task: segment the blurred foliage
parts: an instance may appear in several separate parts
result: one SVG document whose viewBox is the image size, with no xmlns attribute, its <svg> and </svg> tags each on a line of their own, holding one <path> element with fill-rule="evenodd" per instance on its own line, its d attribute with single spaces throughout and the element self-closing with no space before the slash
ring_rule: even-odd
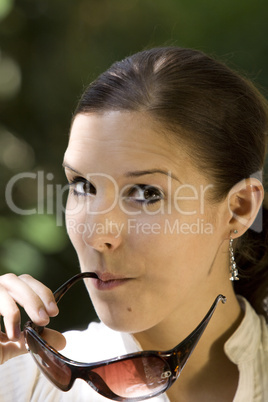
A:
<svg viewBox="0 0 268 402">
<path fill-rule="evenodd" d="M 63 206 L 67 191 L 58 192 L 65 184 L 61 163 L 68 138 L 68 133 L 71 116 L 83 88 L 114 61 L 147 47 L 163 45 L 176 45 L 201 49 L 226 61 L 233 67 L 246 72 L 261 88 L 268 88 L 268 45 L 266 39 L 268 35 L 268 2 L 263 0 L 226 0 L 222 2 L 190 0 L 0 0 L 0 181 L 1 185 L 0 210 L 0 273 L 12 271 L 18 274 L 25 272 L 30 273 L 54 289 L 79 270 L 76 254 L 69 243 L 64 227 Z M 70 302 L 60 316 L 58 328 L 65 329 L 69 324 L 69 313 L 73 308 L 73 300 L 77 297 L 78 303 L 71 326 L 84 325 L 94 316 L 93 310 L 83 306 L 88 306 L 87 294 L 74 289 Z M 10 194 L 12 205 L 30 213 L 22 215 L 10 208 Z M 61 206 L 56 202 L 60 195 L 62 199 Z M 23 172 L 27 172 L 27 177 L 19 176 Z"/>
</svg>

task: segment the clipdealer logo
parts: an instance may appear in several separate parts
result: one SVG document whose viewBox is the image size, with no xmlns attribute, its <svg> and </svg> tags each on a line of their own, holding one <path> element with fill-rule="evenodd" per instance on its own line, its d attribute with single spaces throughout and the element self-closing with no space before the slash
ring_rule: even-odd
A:
<svg viewBox="0 0 268 402">
<path fill-rule="evenodd" d="M 166 233 L 190 233 L 194 231 L 209 234 L 212 228 L 207 226 L 202 218 L 205 213 L 206 193 L 213 188 L 213 184 L 208 184 L 206 187 L 201 184 L 197 187 L 189 184 L 183 184 L 179 185 L 175 188 L 172 184 L 172 176 L 170 171 L 166 178 L 165 191 L 165 199 L 161 199 L 155 208 L 151 209 L 149 204 L 141 204 L 139 208 L 133 209 L 127 200 L 128 198 L 127 193 L 130 188 L 136 185 L 130 183 L 121 188 L 112 176 L 102 173 L 92 173 L 87 175 L 86 180 L 101 178 L 101 181 L 106 180 L 108 186 L 113 189 L 113 196 L 110 201 L 103 209 L 94 210 L 90 201 L 91 196 L 87 197 L 72 197 L 72 203 L 68 207 L 68 216 L 75 219 L 81 212 L 89 216 L 104 215 L 109 213 L 118 207 L 127 217 L 139 217 L 142 213 L 151 216 L 155 215 L 170 216 L 176 212 L 181 216 L 201 216 L 201 218 L 192 224 L 191 228 L 178 219 L 173 224 L 167 219 L 163 227 L 159 228 L 157 223 L 141 223 L 132 219 L 128 219 L 128 233 L 135 229 L 131 228 L 134 226 L 137 233 L 151 232 L 152 234 L 156 234 L 164 228 Z M 68 183 L 64 185 L 53 183 L 54 175 L 43 171 L 34 172 L 24 172 L 14 175 L 8 182 L 6 186 L 5 193 L 6 202 L 11 211 L 19 215 L 49 214 L 56 216 L 56 225 L 60 226 L 64 225 L 66 208 L 65 207 L 65 200 L 70 187 Z M 37 206 L 28 209 L 20 205 L 20 200 L 16 195 L 16 188 L 23 189 L 26 180 L 31 181 L 31 185 L 34 189 L 32 194 Z M 251 226 L 252 231 L 262 232 L 262 209 L 261 207 L 255 220 Z M 228 203 L 230 208 L 230 198 L 233 190 L 243 182 L 247 183 L 252 178 L 258 179 L 262 183 L 262 171 L 257 171 L 248 179 L 243 180 L 233 187 L 228 196 Z M 243 217 L 237 216 L 230 210 L 236 219 L 242 223 Z"/>
<path fill-rule="evenodd" d="M 132 184 L 128 184 L 120 188 L 117 182 L 112 176 L 102 173 L 93 173 L 87 176 L 87 180 L 100 178 L 106 180 L 108 185 L 112 188 L 113 192 L 109 205 L 105 205 L 103 209 L 94 210 L 91 205 L 86 199 L 91 197 L 72 197 L 72 203 L 68 207 L 68 214 L 74 216 L 84 211 L 89 215 L 104 215 L 110 212 L 118 206 L 123 213 L 128 216 L 137 216 L 143 213 L 150 215 L 170 215 L 175 210 L 182 215 L 194 215 L 198 213 L 204 214 L 205 204 L 205 194 L 213 185 L 204 186 L 200 185 L 198 189 L 191 185 L 187 184 L 183 184 L 177 187 L 172 192 L 171 174 L 167 176 L 166 191 L 166 196 L 165 200 L 160 200 L 157 208 L 152 210 L 149 204 L 141 204 L 139 208 L 133 209 L 128 201 L 127 194 L 130 188 L 138 185 Z M 51 214 L 55 214 L 57 219 L 57 225 L 62 225 L 64 221 L 65 206 L 64 200 L 64 196 L 71 186 L 53 183 L 54 175 L 43 171 L 38 171 L 37 173 L 29 172 L 25 172 L 17 174 L 10 179 L 6 186 L 5 193 L 6 202 L 11 211 L 18 215 Z M 16 195 L 16 189 L 24 187 L 27 180 L 31 182 L 31 186 L 35 188 L 33 191 L 33 196 L 36 200 L 36 206 L 33 208 L 24 208 L 19 205 L 20 201 Z M 188 207 L 184 210 L 181 205 L 184 201 L 188 202 Z"/>
</svg>

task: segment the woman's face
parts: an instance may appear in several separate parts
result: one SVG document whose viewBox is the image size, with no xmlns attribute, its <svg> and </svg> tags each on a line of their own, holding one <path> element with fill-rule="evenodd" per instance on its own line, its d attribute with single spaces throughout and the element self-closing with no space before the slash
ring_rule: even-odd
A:
<svg viewBox="0 0 268 402">
<path fill-rule="evenodd" d="M 67 231 L 78 255 L 82 271 L 96 272 L 100 279 L 86 279 L 86 285 L 98 315 L 103 322 L 114 329 L 133 333 L 143 331 L 158 325 L 166 325 L 188 309 L 195 301 L 211 303 L 217 294 L 223 292 L 221 285 L 228 276 L 228 253 L 221 248 L 228 234 L 226 228 L 227 217 L 224 204 L 212 204 L 207 201 L 212 185 L 192 163 L 190 157 L 180 145 L 173 143 L 157 130 L 149 117 L 138 113 L 113 111 L 108 113 L 81 115 L 76 116 L 71 131 L 70 140 L 65 156 L 64 164 L 70 187 L 66 215 Z"/>
</svg>

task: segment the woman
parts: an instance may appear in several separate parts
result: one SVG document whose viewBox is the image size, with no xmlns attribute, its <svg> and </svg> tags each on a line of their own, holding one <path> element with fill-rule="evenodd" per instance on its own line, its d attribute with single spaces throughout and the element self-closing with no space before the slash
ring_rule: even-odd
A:
<svg viewBox="0 0 268 402">
<path fill-rule="evenodd" d="M 67 230 L 78 255 L 81 271 L 94 273 L 84 281 L 102 324 L 91 324 L 86 331 L 66 333 L 67 348 L 61 353 L 77 361 L 93 362 L 140 350 L 168 351 L 189 335 L 205 315 L 217 295 L 222 294 L 228 299 L 225 305 L 219 304 L 180 377 L 167 391 L 152 399 L 159 401 L 268 401 L 268 333 L 265 321 L 268 284 L 266 246 L 266 210 L 262 221 L 259 215 L 264 195 L 261 177 L 265 156 L 267 128 L 267 103 L 252 85 L 220 63 L 197 51 L 172 47 L 144 51 L 115 64 L 87 88 L 74 115 L 68 144 L 63 163 L 70 186 L 66 215 Z M 45 286 L 28 276 L 17 277 L 11 274 L 0 278 L 1 309 L 7 334 L 2 336 L 2 362 L 10 360 L 1 366 L 1 400 L 63 401 L 106 400 L 83 382 L 76 381 L 70 392 L 62 393 L 41 376 L 28 355 L 9 359 L 26 351 L 23 337 L 20 332 L 18 304 L 22 306 L 37 325 L 47 325 L 50 317 L 59 313 L 52 294 Z M 57 349 L 64 347 L 62 336 L 46 329 L 43 337 Z M 60 365 L 57 374 L 63 374 Z"/>
</svg>

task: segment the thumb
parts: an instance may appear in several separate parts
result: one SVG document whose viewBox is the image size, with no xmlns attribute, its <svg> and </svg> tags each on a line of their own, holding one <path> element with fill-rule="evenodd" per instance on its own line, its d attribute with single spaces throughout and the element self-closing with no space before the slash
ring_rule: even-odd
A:
<svg viewBox="0 0 268 402">
<path fill-rule="evenodd" d="M 51 346 L 57 350 L 63 350 L 66 345 L 66 340 L 63 334 L 51 329 L 45 328 L 42 334 L 42 338 Z"/>
</svg>

